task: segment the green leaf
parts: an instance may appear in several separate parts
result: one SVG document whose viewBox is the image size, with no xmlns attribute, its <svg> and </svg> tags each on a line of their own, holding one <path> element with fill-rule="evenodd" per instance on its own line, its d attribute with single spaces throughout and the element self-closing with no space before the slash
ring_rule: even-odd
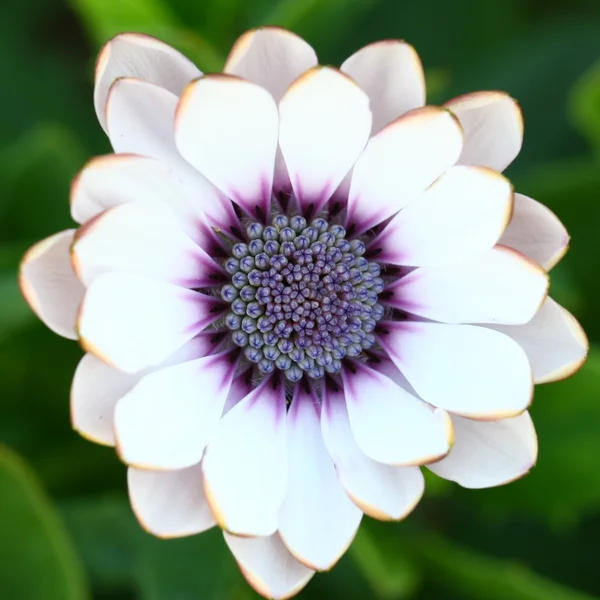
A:
<svg viewBox="0 0 600 600">
<path fill-rule="evenodd" d="M 217 528 L 196 536 L 173 540 L 159 540 L 149 537 L 138 549 L 139 554 L 136 572 L 140 589 L 144 600 L 187 600 L 193 598 L 209 600 L 220 600 L 227 597 L 242 577 L 223 540 L 222 532 Z"/>
<path fill-rule="evenodd" d="M 136 549 L 141 542 L 143 533 L 133 516 L 126 500 L 120 497 L 111 497 L 107 496 L 80 501 L 73 501 L 61 507 L 64 520 L 72 536 L 95 587 L 103 588 L 126 587 L 134 585 L 133 571 L 136 565 Z"/>
<path fill-rule="evenodd" d="M 201 31 L 212 40 L 224 47 L 229 47 L 239 32 L 237 22 L 239 21 L 241 5 L 244 0 L 221 0 L 218 2 L 209 2 L 206 7 L 207 13 L 205 17 L 204 22 L 200 23 Z M 198 14 L 198 5 L 195 0 L 191 0 L 190 4 L 194 7 L 194 13 Z"/>
<path fill-rule="evenodd" d="M 491 21 L 488 25 L 491 34 L 502 36 L 497 40 L 502 45 L 492 54 L 484 40 L 480 40 L 481 47 L 488 49 L 475 59 L 470 55 L 471 64 L 455 73 L 452 95 L 480 89 L 498 89 L 506 91 L 516 98 L 522 107 L 525 121 L 525 143 L 517 159 L 509 168 L 508 174 L 521 173 L 529 166 L 584 151 L 585 145 L 570 125 L 565 108 L 571 88 L 597 57 L 597 33 L 600 22 L 600 15 L 596 14 L 576 19 L 540 19 L 532 25 L 527 34 L 519 36 L 512 30 L 513 37 L 507 37 L 507 31 L 494 25 Z M 520 10 L 524 9 L 524 3 L 519 1 Z M 479 48 L 473 47 L 471 52 L 478 52 Z M 480 35 L 485 28 L 478 28 Z"/>
<path fill-rule="evenodd" d="M 186 538 L 168 540 L 158 539 L 144 532 L 134 517 L 126 500 L 117 497 L 74 502 L 63 507 L 63 514 L 95 585 L 100 588 L 134 587 L 140 591 L 142 600 L 185 600 L 196 598 L 207 600 L 236 600 L 246 587 L 232 557 L 228 551 L 219 528 Z"/>
<path fill-rule="evenodd" d="M 275 4 L 269 0 L 256 1 L 255 9 L 248 12 L 251 26 L 270 25 L 275 25 L 292 30 L 314 44 L 315 48 L 322 63 L 340 64 L 350 53 L 343 57 L 339 56 L 339 43 L 344 37 L 354 39 L 353 30 L 362 25 L 367 18 L 368 12 L 375 4 L 383 4 L 382 0 L 281 0 Z M 352 53 L 359 48 L 354 46 Z M 264 8 L 262 12 L 258 5 Z"/>
<path fill-rule="evenodd" d="M 450 85 L 451 75 L 448 70 L 440 68 L 428 69 L 425 73 L 426 79 L 427 103 L 437 105 L 442 104 L 447 98 L 447 91 Z"/>
<path fill-rule="evenodd" d="M 73 7 L 98 45 L 102 45 L 117 34 L 125 32 L 139 32 L 154 36 L 182 51 L 204 71 L 217 71 L 221 69 L 225 58 L 223 52 L 198 33 L 185 27 L 169 3 L 162 0 L 70 0 Z"/>
<path fill-rule="evenodd" d="M 478 500 L 479 506 L 506 517 L 525 512 L 559 526 L 574 525 L 597 508 L 600 502 L 600 473 L 597 467 L 597 458 L 600 453 L 600 403 L 597 398 L 600 387 L 600 349 L 592 348 L 586 362 L 577 374 L 566 380 L 550 384 L 537 386 L 535 397 L 531 412 L 536 428 L 540 445 L 538 463 L 529 475 L 513 484 L 491 490 L 481 490 Z"/>
<path fill-rule="evenodd" d="M 600 236 L 598 236 L 598 224 L 600 220 L 600 164 L 587 159 L 556 162 L 530 171 L 516 182 L 518 190 L 537 199 L 553 210 L 565 225 L 571 237 L 569 251 L 556 270 L 556 274 L 576 292 L 576 303 L 567 305 L 580 320 L 591 339 L 600 341 L 600 321 L 597 315 L 597 299 L 600 293 L 600 278 L 593 276 L 597 269 L 598 257 L 600 253 Z M 554 281 L 555 270 L 551 275 Z"/>
<path fill-rule="evenodd" d="M 16 273 L 0 274 L 0 305 L 2 309 L 0 312 L 0 342 L 5 339 L 12 333 L 34 321 L 34 316 L 31 310 L 24 301 L 17 284 Z"/>
<path fill-rule="evenodd" d="M 321 8 L 324 3 L 323 0 L 280 0 L 265 17 L 264 23 L 275 24 L 288 29 L 292 29 L 297 27 L 298 23 L 311 14 L 311 12 Z"/>
<path fill-rule="evenodd" d="M 388 600 L 411 598 L 420 583 L 420 573 L 407 551 L 407 547 L 400 547 L 395 540 L 392 544 L 389 537 L 381 535 L 382 524 L 370 521 L 363 522 L 350 550 L 351 556 L 376 595 L 381 598 Z"/>
<path fill-rule="evenodd" d="M 577 83 L 573 89 L 570 97 L 569 108 L 572 121 L 582 135 L 586 137 L 595 148 L 600 152 L 600 61 L 590 68 Z"/>
<path fill-rule="evenodd" d="M 0 151 L 0 181 L 5 189 L 0 207 L 0 223 L 5 231 L 4 239 L 19 241 L 23 239 L 40 239 L 72 225 L 69 213 L 69 193 L 70 181 L 85 161 L 85 154 L 76 137 L 63 125 L 56 123 L 42 123 L 33 127 L 11 144 Z"/>
<path fill-rule="evenodd" d="M 8 599 L 49 600 L 82 600 L 89 597 L 81 564 L 61 521 L 32 473 L 22 460 L 6 448 L 0 448 L 0 556 L 0 597 Z"/>
<path fill-rule="evenodd" d="M 30 244 L 16 243 L 0 246 L 0 305 L 2 309 L 0 313 L 0 343 L 12 333 L 33 322 L 35 318 L 33 313 L 24 300 L 18 287 L 17 274 L 17 268 L 19 261 Z"/>
<path fill-rule="evenodd" d="M 460 599 L 487 600 L 594 600 L 594 597 L 572 589 L 540 576 L 523 565 L 512 561 L 488 557 L 467 549 L 432 533 L 420 532 L 410 536 L 410 546 L 415 558 L 419 559 L 425 568 L 427 576 L 446 591 L 456 591 Z"/>
<path fill-rule="evenodd" d="M 101 43 L 106 41 L 118 33 L 131 31 L 149 32 L 165 25 L 174 25 L 178 20 L 167 3 L 160 0 L 71 0 L 72 5 L 95 40 Z"/>
</svg>

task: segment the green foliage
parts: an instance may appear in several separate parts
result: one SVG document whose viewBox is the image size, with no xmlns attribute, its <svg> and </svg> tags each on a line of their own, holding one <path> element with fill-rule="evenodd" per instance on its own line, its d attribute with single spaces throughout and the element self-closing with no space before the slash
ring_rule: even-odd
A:
<svg viewBox="0 0 600 600">
<path fill-rule="evenodd" d="M 162 0 L 125 0 L 121 1 L 89 0 L 70 0 L 88 30 L 99 46 L 119 33 L 126 31 L 145 33 L 159 38 L 176 47 L 198 63 L 206 71 L 218 71 L 224 63 L 224 55 L 197 31 L 186 29 L 177 15 L 171 8 L 169 3 Z"/>
<path fill-rule="evenodd" d="M 19 258 L 32 243 L 72 224 L 68 210 L 69 181 L 89 157 L 111 151 L 95 117 L 91 100 L 94 58 L 99 47 L 120 31 L 137 31 L 156 36 L 182 50 L 205 72 L 220 70 L 233 41 L 247 28 L 269 23 L 291 28 L 311 42 L 324 63 L 337 64 L 363 45 L 379 39 L 402 38 L 416 46 L 426 67 L 429 102 L 440 103 L 457 94 L 480 89 L 505 89 L 522 103 L 526 126 L 524 150 L 508 171 L 518 190 L 544 202 L 564 221 L 572 237 L 570 252 L 552 274 L 552 295 L 579 317 L 593 343 L 588 362 L 573 379 L 538 387 L 532 409 L 540 444 L 539 463 L 529 476 L 507 487 L 479 491 L 464 490 L 428 473 L 426 498 L 405 524 L 378 524 L 366 518 L 352 548 L 330 573 L 317 575 L 301 595 L 304 599 L 527 600 L 589 600 L 600 597 L 600 584 L 595 563 L 600 535 L 600 475 L 596 463 L 600 450 L 600 321 L 597 307 L 600 290 L 600 68 L 598 46 L 600 6 L 596 0 L 473 0 L 401 2 L 386 0 L 8 0 L 0 21 L 0 76 L 4 83 L 0 124 L 0 441 L 18 451 L 0 450 L 0 598 L 11 600 L 196 600 L 248 600 L 257 596 L 243 581 L 217 530 L 183 540 L 157 540 L 139 528 L 125 497 L 125 470 L 111 449 L 92 445 L 70 430 L 68 402 L 70 379 L 81 353 L 75 344 L 58 338 L 40 326 L 21 299 L 16 280 Z"/>
<path fill-rule="evenodd" d="M 51 503 L 42 490 L 34 475 L 21 459 L 7 449 L 0 447 L 0 551 L 0 597 L 29 600 L 84 600 L 88 597 L 83 568 L 66 531 Z"/>
<path fill-rule="evenodd" d="M 574 526 L 600 505 L 600 475 L 595 467 L 599 447 L 600 415 L 598 408 L 598 391 L 600 387 L 600 350 L 592 348 L 585 364 L 577 374 L 566 380 L 552 384 L 538 386 L 531 412 L 535 422 L 540 445 L 539 462 L 530 475 L 513 485 L 495 490 L 487 490 L 482 493 L 482 504 L 505 517 L 516 511 L 529 513 L 535 518 L 547 520 L 550 524 L 562 527 Z"/>
<path fill-rule="evenodd" d="M 443 588 L 456 591 L 461 598 L 479 600 L 485 592 L 485 599 L 494 600 L 593 600 L 592 596 L 578 592 L 539 576 L 521 564 L 511 561 L 493 559 L 476 553 L 428 532 L 423 535 L 419 534 L 411 545 L 416 555 L 421 558 L 428 574 L 436 578 Z"/>
<path fill-rule="evenodd" d="M 70 181 L 85 161 L 86 156 L 80 144 L 73 133 L 61 124 L 43 122 L 33 126 L 5 149 L 0 149 L 0 179 L 4 191 L 0 203 L 0 224 L 4 221 L 7 225 L 4 239 L 11 239 L 20 242 L 25 239 L 36 241 L 70 225 L 68 202 Z"/>
<path fill-rule="evenodd" d="M 185 600 L 201 596 L 207 600 L 226 598 L 241 585 L 241 577 L 218 529 L 214 529 L 200 536 L 173 540 L 159 540 L 142 531 L 135 519 L 126 499 L 106 497 L 87 501 L 73 502 L 63 507 L 63 514 L 80 552 L 89 568 L 92 581 L 100 588 L 110 590 L 129 584 L 139 589 L 144 600 Z"/>
<path fill-rule="evenodd" d="M 0 344 L 12 331 L 18 331 L 19 329 L 32 321 L 34 317 L 30 309 L 24 304 L 13 269 L 13 265 L 18 262 L 27 248 L 22 244 L 7 244 L 0 248 L 0 305 L 3 309 L 0 313 Z"/>
<path fill-rule="evenodd" d="M 535 198 L 542 198 L 545 204 L 555 212 L 566 226 L 571 236 L 569 252 L 556 269 L 559 281 L 568 281 L 568 289 L 561 292 L 570 295 L 572 302 L 567 302 L 567 306 L 575 311 L 588 335 L 593 339 L 597 339 L 600 334 L 600 321 L 597 317 L 597 298 L 600 291 L 600 280 L 594 275 L 600 250 L 600 239 L 597 232 L 600 221 L 600 163 L 588 158 L 566 160 L 537 167 L 520 179 L 519 189 Z"/>
<path fill-rule="evenodd" d="M 363 523 L 361 528 L 355 539 L 351 548 L 351 555 L 356 565 L 361 571 L 378 597 L 388 600 L 399 600 L 413 597 L 415 590 L 420 586 L 422 574 L 419 568 L 408 552 L 405 544 L 401 543 L 401 538 L 393 539 L 389 536 L 377 535 L 372 523 Z"/>
<path fill-rule="evenodd" d="M 571 94 L 570 111 L 571 117 L 574 124 L 578 129 L 599 152 L 600 148 L 600 62 L 598 62 L 580 79 Z"/>
</svg>

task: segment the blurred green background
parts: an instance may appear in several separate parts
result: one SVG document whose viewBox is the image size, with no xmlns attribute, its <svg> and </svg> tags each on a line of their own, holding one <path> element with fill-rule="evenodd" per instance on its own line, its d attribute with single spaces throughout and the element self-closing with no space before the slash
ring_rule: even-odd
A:
<svg viewBox="0 0 600 600">
<path fill-rule="evenodd" d="M 463 600 L 581 600 L 600 597 L 600 369 L 598 297 L 600 290 L 600 6 L 599 0 L 96 0 L 3 0 L 0 14 L 0 596 L 4 600 L 126 600 L 248 600 L 256 596 L 243 582 L 216 531 L 185 540 L 159 541 L 141 531 L 128 508 L 124 467 L 111 450 L 82 440 L 69 426 L 69 382 L 81 352 L 76 344 L 57 337 L 37 322 L 19 295 L 15 276 L 19 257 L 31 243 L 71 225 L 68 207 L 69 181 L 89 156 L 110 151 L 91 106 L 94 56 L 106 40 L 120 31 L 146 31 L 180 48 L 205 71 L 219 71 L 232 41 L 248 27 L 274 23 L 301 33 L 316 48 L 322 62 L 337 64 L 364 44 L 383 38 L 404 38 L 418 49 L 427 72 L 430 103 L 440 103 L 458 94 L 481 89 L 505 89 L 522 103 L 526 125 L 523 153 L 509 171 L 519 191 L 543 201 L 559 215 L 572 234 L 572 249 L 553 273 L 552 294 L 580 318 L 593 343 L 587 365 L 571 380 L 538 388 L 532 411 L 540 439 L 539 464 L 529 476 L 505 488 L 470 492 L 444 481 L 429 477 L 426 498 L 405 523 L 384 525 L 366 519 L 352 548 L 332 572 L 315 576 L 300 598 Z"/>
</svg>

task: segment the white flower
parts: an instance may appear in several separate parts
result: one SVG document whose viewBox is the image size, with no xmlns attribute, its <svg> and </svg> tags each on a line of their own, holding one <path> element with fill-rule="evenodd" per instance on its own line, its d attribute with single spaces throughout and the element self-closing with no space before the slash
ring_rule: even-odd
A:
<svg viewBox="0 0 600 600">
<path fill-rule="evenodd" d="M 62 232 L 34 246 L 24 258 L 20 276 L 23 293 L 40 318 L 57 333 L 80 341 L 87 352 L 76 371 L 71 397 L 73 426 L 87 439 L 113 446 L 128 465 L 132 507 L 145 529 L 161 537 L 192 535 L 218 524 L 249 583 L 261 594 L 275 599 L 294 595 L 316 571 L 331 568 L 351 543 L 363 514 L 390 520 L 403 519 L 419 501 L 425 487 L 419 465 L 469 488 L 501 485 L 525 474 L 536 463 L 537 439 L 527 411 L 535 384 L 567 377 L 581 365 L 588 349 L 584 333 L 571 315 L 547 296 L 548 272 L 567 250 L 568 234 L 550 210 L 514 190 L 500 172 L 518 155 L 522 139 L 522 115 L 514 100 L 500 92 L 482 92 L 453 99 L 444 107 L 425 107 L 424 77 L 416 52 L 406 43 L 389 41 L 368 45 L 347 60 L 339 70 L 318 66 L 313 48 L 293 34 L 274 27 L 246 32 L 234 46 L 222 74 L 203 76 L 185 57 L 159 41 L 139 34 L 121 34 L 105 46 L 97 63 L 95 107 L 116 153 L 90 161 L 73 182 L 71 212 L 80 228 Z"/>
</svg>

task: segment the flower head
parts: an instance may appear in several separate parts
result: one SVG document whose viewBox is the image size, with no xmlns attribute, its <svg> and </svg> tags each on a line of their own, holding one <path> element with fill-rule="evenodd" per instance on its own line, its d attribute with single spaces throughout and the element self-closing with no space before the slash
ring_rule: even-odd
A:
<svg viewBox="0 0 600 600">
<path fill-rule="evenodd" d="M 55 333 L 79 340 L 86 352 L 76 371 L 71 395 L 73 427 L 90 440 L 115 447 L 128 466 L 131 503 L 141 525 L 161 538 L 196 534 L 218 524 L 249 583 L 265 596 L 284 599 L 303 587 L 316 570 L 330 569 L 351 543 L 363 515 L 390 520 L 403 519 L 425 491 L 421 465 L 468 488 L 501 485 L 525 474 L 535 463 L 538 443 L 527 411 L 535 384 L 567 377 L 583 363 L 588 343 L 574 317 L 548 297 L 548 272 L 566 251 L 569 236 L 554 214 L 534 200 L 516 193 L 501 172 L 518 155 L 522 139 L 522 117 L 516 101 L 499 92 L 479 92 L 451 100 L 443 107 L 426 106 L 423 72 L 415 51 L 404 42 L 386 41 L 360 49 L 338 69 L 318 66 L 313 48 L 293 34 L 273 27 L 246 32 L 235 44 L 222 74 L 202 75 L 187 59 L 155 38 L 127 33 L 110 40 L 98 58 L 94 99 L 98 116 L 116 153 L 91 160 L 72 183 L 71 212 L 80 227 L 59 233 L 35 245 L 23 259 L 20 276 L 23 293 L 35 312 Z"/>
</svg>

